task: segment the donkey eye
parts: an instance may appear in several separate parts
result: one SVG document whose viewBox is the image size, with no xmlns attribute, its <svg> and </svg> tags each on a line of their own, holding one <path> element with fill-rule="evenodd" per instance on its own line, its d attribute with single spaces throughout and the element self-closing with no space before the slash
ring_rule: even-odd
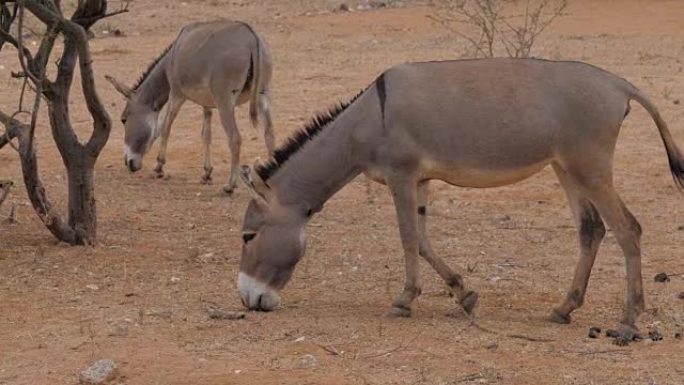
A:
<svg viewBox="0 0 684 385">
<path fill-rule="evenodd" d="M 246 244 L 250 241 L 255 238 L 256 234 L 257 233 L 243 233 L 243 243 Z"/>
</svg>

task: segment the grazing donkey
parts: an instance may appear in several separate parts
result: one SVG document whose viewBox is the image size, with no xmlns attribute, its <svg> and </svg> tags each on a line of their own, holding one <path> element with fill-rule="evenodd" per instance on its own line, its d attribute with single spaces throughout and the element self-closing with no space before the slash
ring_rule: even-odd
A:
<svg viewBox="0 0 684 385">
<path fill-rule="evenodd" d="M 466 311 L 471 312 L 477 301 L 477 293 L 465 289 L 462 277 L 451 270 L 433 251 L 426 234 L 426 208 L 429 180 L 438 179 L 454 185 L 480 188 L 501 186 L 523 180 L 551 164 L 567 195 L 579 232 L 580 256 L 571 287 L 563 303 L 552 311 L 551 321 L 569 323 L 571 311 L 581 306 L 598 247 L 605 233 L 603 219 L 612 228 L 625 256 L 627 275 L 627 300 L 621 330 L 627 336 L 636 331 L 635 322 L 644 308 L 640 250 L 641 226 L 623 203 L 613 186 L 612 165 L 614 150 L 621 123 L 629 111 L 630 99 L 642 105 L 655 121 L 666 150 L 673 178 L 681 188 L 684 183 L 684 160 L 655 106 L 644 93 L 620 77 L 584 63 L 521 59 L 488 59 L 404 64 L 389 69 L 354 99 L 319 117 L 279 148 L 269 162 L 255 165 L 255 175 L 244 165 L 241 174 L 253 197 L 246 210 L 243 227 L 243 246 L 238 283 L 241 299 L 248 309 L 271 310 L 279 304 L 279 294 L 305 250 L 305 225 L 332 195 L 362 172 L 389 187 L 395 203 L 406 266 L 405 287 L 392 306 L 392 315 L 410 316 L 412 302 L 420 293 L 418 254 L 425 258 L 446 282 Z"/>
<path fill-rule="evenodd" d="M 256 127 L 260 111 L 265 119 L 265 140 L 268 151 L 272 154 L 274 147 L 274 139 L 270 109 L 269 88 L 272 71 L 272 65 L 268 49 L 262 38 L 248 24 L 237 21 L 220 20 L 192 24 L 184 27 L 174 42 L 150 66 L 133 88 L 129 88 L 112 77 L 106 77 L 128 100 L 121 119 L 125 127 L 124 163 L 133 173 L 142 167 L 142 158 L 160 134 L 161 142 L 155 172 L 158 177 L 162 177 L 166 151 L 171 125 L 183 103 L 188 99 L 202 106 L 204 111 L 202 134 L 204 149 L 204 174 L 201 179 L 202 184 L 211 183 L 212 164 L 210 154 L 212 109 L 217 108 L 226 133 L 231 154 L 231 174 L 224 191 L 231 194 L 236 185 L 241 143 L 241 136 L 237 128 L 234 112 L 234 107 L 249 100 L 251 121 Z"/>
</svg>

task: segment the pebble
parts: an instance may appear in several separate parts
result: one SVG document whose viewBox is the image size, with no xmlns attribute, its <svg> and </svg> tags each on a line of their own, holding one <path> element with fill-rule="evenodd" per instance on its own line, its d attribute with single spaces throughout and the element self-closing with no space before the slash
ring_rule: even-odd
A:
<svg viewBox="0 0 684 385">
<path fill-rule="evenodd" d="M 117 366 L 113 360 L 109 359 L 101 359 L 80 373 L 79 379 L 81 384 L 102 384 L 116 377 L 117 373 Z"/>
<path fill-rule="evenodd" d="M 85 286 L 87 287 L 85 288 L 91 289 L 89 290 L 95 291 L 99 290 L 99 287 L 97 285 L 93 284 L 89 284 Z"/>
<path fill-rule="evenodd" d="M 317 360 L 313 355 L 309 354 L 305 354 L 299 358 L 295 364 L 295 367 L 299 369 L 303 369 L 315 367 L 317 364 Z"/>
</svg>

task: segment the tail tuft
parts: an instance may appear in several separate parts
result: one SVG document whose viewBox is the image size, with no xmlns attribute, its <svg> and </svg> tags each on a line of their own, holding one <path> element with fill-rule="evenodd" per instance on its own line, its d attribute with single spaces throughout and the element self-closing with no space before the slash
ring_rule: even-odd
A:
<svg viewBox="0 0 684 385">
<path fill-rule="evenodd" d="M 669 148 L 666 147 L 670 169 L 673 179 L 675 183 L 680 190 L 684 191 L 684 158 L 677 148 Z"/>
</svg>

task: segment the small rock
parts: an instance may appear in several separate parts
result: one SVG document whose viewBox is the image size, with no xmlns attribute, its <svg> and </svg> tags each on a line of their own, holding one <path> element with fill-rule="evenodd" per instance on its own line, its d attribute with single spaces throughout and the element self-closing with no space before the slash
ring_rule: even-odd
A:
<svg viewBox="0 0 684 385">
<path fill-rule="evenodd" d="M 670 281 L 670 277 L 664 272 L 662 272 L 655 275 L 654 280 L 656 282 L 665 283 L 663 282 L 668 282 Z"/>
<path fill-rule="evenodd" d="M 118 323 L 114 325 L 113 326 L 108 335 L 114 337 L 123 337 L 128 335 L 128 325 L 125 323 Z"/>
<path fill-rule="evenodd" d="M 90 284 L 86 285 L 86 288 L 92 290 L 92 291 L 96 291 L 100 289 L 99 288 L 97 285 L 93 284 Z"/>
<path fill-rule="evenodd" d="M 598 338 L 601 332 L 601 328 L 599 327 L 590 327 L 588 335 L 589 338 Z"/>
<path fill-rule="evenodd" d="M 679 225 L 677 228 L 677 230 L 684 230 L 684 225 Z"/>
<path fill-rule="evenodd" d="M 299 358 L 295 364 L 295 367 L 299 369 L 303 369 L 315 367 L 317 364 L 317 360 L 313 355 L 309 354 L 305 354 Z"/>
<path fill-rule="evenodd" d="M 109 359 L 100 359 L 83 371 L 81 373 L 79 377 L 81 384 L 102 384 L 116 377 L 117 373 L 117 367 L 113 360 Z"/>
<path fill-rule="evenodd" d="M 674 334 L 674 338 L 677 339 L 681 340 L 682 338 L 682 334 L 681 332 L 677 332 Z"/>
<path fill-rule="evenodd" d="M 306 338 L 303 336 L 301 336 L 294 340 L 294 342 L 303 342 Z"/>
<path fill-rule="evenodd" d="M 680 104 L 680 100 L 679 99 L 675 99 L 673 102 L 673 104 L 678 105 Z"/>
<path fill-rule="evenodd" d="M 678 299 L 684 299 L 684 291 L 680 292 L 677 296 Z"/>
<path fill-rule="evenodd" d="M 649 331 L 648 335 L 650 340 L 655 341 L 661 341 L 663 338 L 662 334 L 657 330 L 651 330 L 653 331 Z"/>
<path fill-rule="evenodd" d="M 489 350 L 495 351 L 498 347 L 499 346 L 497 342 L 489 342 L 485 347 Z"/>
<path fill-rule="evenodd" d="M 178 277 L 173 276 L 173 277 L 170 278 L 170 280 L 172 283 L 176 283 L 180 282 L 181 279 Z"/>
<path fill-rule="evenodd" d="M 345 3 L 342 3 L 339 8 L 339 11 L 345 12 L 349 12 L 350 10 L 349 6 Z"/>
</svg>

